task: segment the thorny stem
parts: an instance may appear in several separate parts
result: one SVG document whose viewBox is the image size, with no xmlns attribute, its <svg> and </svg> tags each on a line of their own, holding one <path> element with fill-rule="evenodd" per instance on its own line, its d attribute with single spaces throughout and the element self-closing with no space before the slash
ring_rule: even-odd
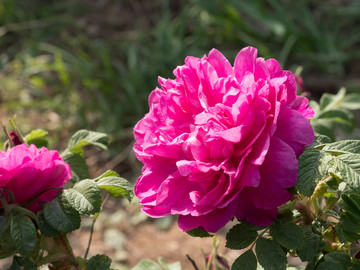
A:
<svg viewBox="0 0 360 270">
<path fill-rule="evenodd" d="M 92 238 L 94 230 L 94 226 L 97 219 L 97 215 L 93 220 L 92 225 L 90 230 L 90 234 L 88 244 L 86 251 L 84 255 L 84 259 L 86 259 L 88 255 L 90 249 L 91 241 L 92 243 Z M 103 207 L 109 198 L 110 194 L 107 194 L 107 195 L 102 203 L 101 208 L 103 208 Z"/>
</svg>

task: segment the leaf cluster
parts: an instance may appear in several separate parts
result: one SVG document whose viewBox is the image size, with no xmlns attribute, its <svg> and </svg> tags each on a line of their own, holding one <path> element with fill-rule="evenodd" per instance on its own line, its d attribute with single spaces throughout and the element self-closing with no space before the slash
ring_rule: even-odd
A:
<svg viewBox="0 0 360 270">
<path fill-rule="evenodd" d="M 280 208 L 279 214 L 272 225 L 268 227 L 258 227 L 250 225 L 243 221 L 232 228 L 228 233 L 226 246 L 232 249 L 246 249 L 235 261 L 231 269 L 257 269 L 258 263 L 265 269 L 287 269 L 287 256 L 295 256 L 300 258 L 303 262 L 307 262 L 306 270 L 337 269 L 358 269 L 360 264 L 349 247 L 360 238 L 360 140 L 347 140 L 332 142 L 327 136 L 317 136 L 313 145 L 307 148 L 299 158 L 299 169 L 298 182 L 294 189 L 298 192 L 294 198 L 294 203 L 289 203 Z"/>
<path fill-rule="evenodd" d="M 337 94 L 333 94 L 325 93 L 321 96 L 319 103 L 310 100 L 310 104 L 314 110 L 315 116 L 310 121 L 314 131 L 320 134 L 325 135 L 334 141 L 336 128 L 340 128 L 343 132 L 348 133 L 352 132 L 354 129 L 356 124 L 355 117 L 351 110 L 356 110 L 360 109 L 360 96 L 358 93 L 354 93 L 346 94 L 345 88 L 341 88 Z"/>
<path fill-rule="evenodd" d="M 43 205 L 43 209 L 36 214 L 16 204 L 8 204 L 1 193 L 0 198 L 4 209 L 0 217 L 0 259 L 16 254 L 21 256 L 14 256 L 12 269 L 19 269 L 23 267 L 27 269 L 35 269 L 48 261 L 58 265 L 56 269 L 63 267 L 70 270 L 70 265 L 85 265 L 87 270 L 96 269 L 109 269 L 111 261 L 108 257 L 101 255 L 95 256 L 88 261 L 80 258 L 75 258 L 67 241 L 65 234 L 80 228 L 81 216 L 91 216 L 95 218 L 101 210 L 102 200 L 101 190 L 117 198 L 122 197 L 126 198 L 130 201 L 132 197 L 132 186 L 128 181 L 120 177 L 116 172 L 109 170 L 94 179 L 90 179 L 89 171 L 83 155 L 83 148 L 89 144 L 106 150 L 108 138 L 106 134 L 84 130 L 80 130 L 72 136 L 68 146 L 62 154 L 63 160 L 70 165 L 73 176 L 70 185 L 62 191 L 60 190 L 55 198 Z M 35 130 L 25 137 L 26 143 L 33 143 L 39 147 L 47 144 L 46 138 L 47 132 L 40 130 Z M 59 261 L 64 261 L 65 266 Z"/>
</svg>

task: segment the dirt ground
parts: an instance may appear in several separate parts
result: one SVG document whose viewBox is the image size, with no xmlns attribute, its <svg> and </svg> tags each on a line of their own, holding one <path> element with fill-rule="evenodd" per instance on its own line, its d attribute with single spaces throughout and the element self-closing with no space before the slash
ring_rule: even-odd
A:
<svg viewBox="0 0 360 270">
<path fill-rule="evenodd" d="M 188 254 L 196 263 L 200 269 L 204 266 L 204 258 L 203 254 L 208 254 L 212 251 L 213 238 L 195 238 L 179 230 L 175 217 L 170 217 L 159 219 L 153 219 L 149 218 L 140 211 L 137 202 L 129 204 L 123 202 L 121 206 L 114 200 L 107 202 L 106 208 L 95 224 L 94 233 L 90 250 L 89 255 L 104 254 L 108 255 L 113 260 L 115 269 L 126 269 L 135 265 L 142 259 L 147 259 L 156 260 L 161 256 L 168 263 L 179 261 L 183 269 L 193 270 L 194 268 L 191 263 L 187 258 Z M 69 239 L 74 249 L 74 254 L 83 256 L 89 240 L 91 219 L 84 219 L 82 223 L 82 228 L 70 235 Z M 239 254 L 239 252 L 225 248 L 225 232 L 230 228 L 230 224 L 217 234 L 217 238 L 220 243 L 219 253 L 224 254 L 231 264 Z"/>
</svg>

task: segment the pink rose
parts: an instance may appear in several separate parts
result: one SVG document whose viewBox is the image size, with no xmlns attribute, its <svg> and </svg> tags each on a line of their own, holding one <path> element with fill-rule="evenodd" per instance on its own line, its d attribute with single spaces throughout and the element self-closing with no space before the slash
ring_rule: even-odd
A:
<svg viewBox="0 0 360 270">
<path fill-rule="evenodd" d="M 62 188 L 72 177 L 69 165 L 58 155 L 57 151 L 49 150 L 43 147 L 39 151 L 34 145 L 26 146 L 26 144 L 22 144 L 14 147 L 5 152 L 0 151 L 0 188 L 5 188 L 11 191 L 15 197 L 15 202 L 21 205 L 35 198 L 34 202 L 26 207 L 35 213 L 42 208 L 39 202 L 48 202 L 54 198 L 59 190 L 48 190 L 51 188 Z M 1 192 L 7 197 L 6 191 L 2 190 Z"/>
<path fill-rule="evenodd" d="M 184 66 L 179 66 L 174 70 L 175 80 L 159 78 L 161 89 L 157 88 L 150 94 L 149 100 L 150 112 L 136 124 L 134 129 L 135 141 L 134 150 L 138 158 L 144 165 L 142 173 L 135 186 L 135 192 L 142 205 L 142 210 L 151 217 L 161 217 L 175 214 L 179 215 L 178 223 L 181 230 L 186 231 L 199 227 L 210 232 L 216 232 L 235 216 L 256 225 L 269 225 L 278 214 L 277 208 L 293 197 L 286 189 L 295 185 L 297 181 L 298 167 L 297 157 L 303 152 L 305 145 L 310 145 L 314 138 L 313 130 L 307 119 L 313 117 L 313 111 L 305 97 L 296 96 L 296 83 L 292 72 L 282 70 L 278 62 L 273 59 L 266 60 L 257 57 L 257 49 L 248 47 L 241 50 L 237 56 L 233 67 L 221 53 L 214 49 L 204 58 L 186 57 Z"/>
</svg>

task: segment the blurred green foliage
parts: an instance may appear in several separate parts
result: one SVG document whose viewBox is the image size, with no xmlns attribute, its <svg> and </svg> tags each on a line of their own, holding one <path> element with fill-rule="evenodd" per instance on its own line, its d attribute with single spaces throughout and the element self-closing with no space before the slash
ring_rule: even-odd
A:
<svg viewBox="0 0 360 270">
<path fill-rule="evenodd" d="M 157 85 L 157 76 L 173 77 L 172 70 L 183 63 L 187 55 L 202 56 L 215 46 L 232 61 L 241 48 L 249 45 L 257 47 L 260 55 L 266 58 L 273 57 L 279 60 L 284 68 L 295 70 L 296 66 L 303 66 L 305 85 L 309 77 L 308 90 L 316 95 L 317 91 L 337 91 L 337 87 L 344 85 L 356 90 L 360 86 L 353 81 L 353 74 L 360 70 L 359 62 L 360 54 L 360 27 L 357 27 L 360 19 L 360 2 L 355 0 L 329 0 L 325 1 L 303 0 L 296 1 L 286 0 L 215 0 L 211 1 L 195 0 L 100 0 L 96 1 L 82 0 L 47 1 L 43 0 L 24 1 L 20 0 L 2 0 L 0 5 L 0 120 L 14 113 L 18 115 L 18 122 L 27 131 L 34 128 L 42 128 L 59 133 L 59 138 L 78 128 L 94 129 L 112 134 L 114 140 L 132 139 L 132 125 L 148 111 L 147 100 L 149 94 Z M 310 83 L 311 79 L 324 76 L 326 82 L 337 80 L 327 89 L 315 89 L 319 85 Z"/>
</svg>

